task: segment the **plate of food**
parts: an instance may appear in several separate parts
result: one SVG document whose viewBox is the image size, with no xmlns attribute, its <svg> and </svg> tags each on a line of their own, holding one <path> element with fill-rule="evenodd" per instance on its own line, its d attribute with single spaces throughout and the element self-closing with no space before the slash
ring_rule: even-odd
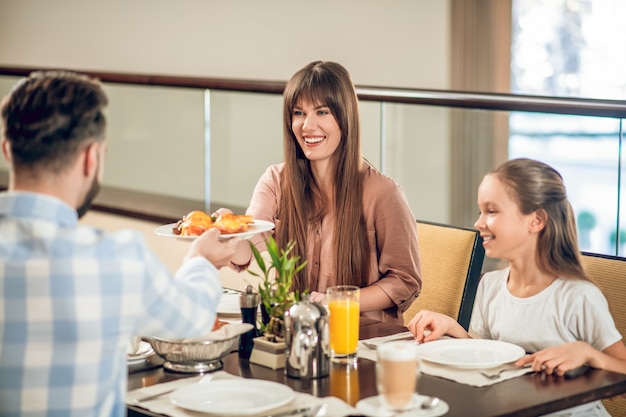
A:
<svg viewBox="0 0 626 417">
<path fill-rule="evenodd" d="M 176 222 L 160 226 L 155 229 L 155 233 L 160 236 L 169 237 L 184 240 L 193 240 L 210 228 L 217 228 L 221 233 L 220 238 L 225 239 L 237 237 L 241 239 L 247 239 L 254 235 L 270 231 L 275 227 L 273 222 L 255 219 L 251 216 L 228 213 L 213 217 L 201 211 L 192 211 Z"/>
</svg>

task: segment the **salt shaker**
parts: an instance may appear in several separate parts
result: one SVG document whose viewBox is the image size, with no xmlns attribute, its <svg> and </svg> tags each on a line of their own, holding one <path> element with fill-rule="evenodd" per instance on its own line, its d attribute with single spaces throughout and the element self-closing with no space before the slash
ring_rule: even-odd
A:
<svg viewBox="0 0 626 417">
<path fill-rule="evenodd" d="M 239 345 L 239 357 L 248 359 L 250 357 L 254 344 L 253 339 L 259 335 L 256 322 L 257 316 L 257 311 L 260 298 L 258 292 L 255 291 L 251 285 L 247 285 L 245 291 L 240 296 L 240 306 L 242 317 L 242 322 L 252 324 L 253 328 L 240 336 Z"/>
</svg>

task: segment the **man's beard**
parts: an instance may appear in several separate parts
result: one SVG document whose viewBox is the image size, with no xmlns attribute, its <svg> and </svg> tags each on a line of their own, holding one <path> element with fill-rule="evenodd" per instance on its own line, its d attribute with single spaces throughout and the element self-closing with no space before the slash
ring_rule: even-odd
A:
<svg viewBox="0 0 626 417">
<path fill-rule="evenodd" d="M 82 218 L 90 208 L 91 204 L 97 195 L 100 189 L 100 184 L 96 175 L 94 179 L 87 193 L 83 202 L 77 209 L 78 218 Z"/>
</svg>

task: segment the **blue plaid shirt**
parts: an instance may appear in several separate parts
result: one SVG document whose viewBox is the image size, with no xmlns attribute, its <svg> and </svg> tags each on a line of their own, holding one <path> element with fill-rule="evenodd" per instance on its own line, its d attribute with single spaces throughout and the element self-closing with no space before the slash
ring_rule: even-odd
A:
<svg viewBox="0 0 626 417">
<path fill-rule="evenodd" d="M 174 277 L 150 250 L 139 232 L 123 231 L 111 234 L 79 224 L 75 210 L 56 198 L 33 193 L 9 192 L 0 194 L 0 416 L 126 416 L 125 397 L 127 385 L 126 351 L 130 338 L 135 335 L 152 335 L 166 338 L 193 337 L 211 330 L 216 315 L 215 310 L 222 292 L 217 269 L 203 257 L 196 257 L 184 263 Z"/>
</svg>

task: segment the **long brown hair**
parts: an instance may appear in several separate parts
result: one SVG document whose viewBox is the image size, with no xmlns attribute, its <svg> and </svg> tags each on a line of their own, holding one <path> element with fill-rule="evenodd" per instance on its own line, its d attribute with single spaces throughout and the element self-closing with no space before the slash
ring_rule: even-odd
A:
<svg viewBox="0 0 626 417">
<path fill-rule="evenodd" d="M 361 152 L 358 101 L 353 83 L 347 70 L 337 63 L 317 61 L 309 64 L 300 70 L 289 80 L 284 91 L 284 139 L 283 143 L 285 164 L 281 179 L 282 195 L 278 211 L 281 227 L 276 230 L 276 240 L 281 247 L 293 240 L 297 243 L 293 252 L 305 260 L 307 251 L 307 230 L 310 223 L 321 219 L 328 210 L 327 200 L 312 173 L 310 162 L 304 155 L 292 129 L 292 114 L 294 106 L 301 100 L 327 106 L 339 125 L 342 135 L 340 142 L 331 159 L 333 170 L 336 220 L 333 241 L 337 284 L 366 285 L 369 268 L 369 247 L 363 212 L 362 179 L 360 172 L 363 162 Z M 307 278 L 310 264 L 294 279 L 294 288 L 302 291 L 309 288 Z"/>
<path fill-rule="evenodd" d="M 498 177 L 506 186 L 523 214 L 529 214 L 537 211 L 539 215 L 543 217 L 546 224 L 538 236 L 537 255 L 538 265 L 541 270 L 554 275 L 568 277 L 575 277 L 590 280 L 583 267 L 581 255 L 579 251 L 575 215 L 567 196 L 566 189 L 561 175 L 552 167 L 542 162 L 525 158 L 520 158 L 507 161 L 494 170 L 490 174 Z"/>
</svg>

